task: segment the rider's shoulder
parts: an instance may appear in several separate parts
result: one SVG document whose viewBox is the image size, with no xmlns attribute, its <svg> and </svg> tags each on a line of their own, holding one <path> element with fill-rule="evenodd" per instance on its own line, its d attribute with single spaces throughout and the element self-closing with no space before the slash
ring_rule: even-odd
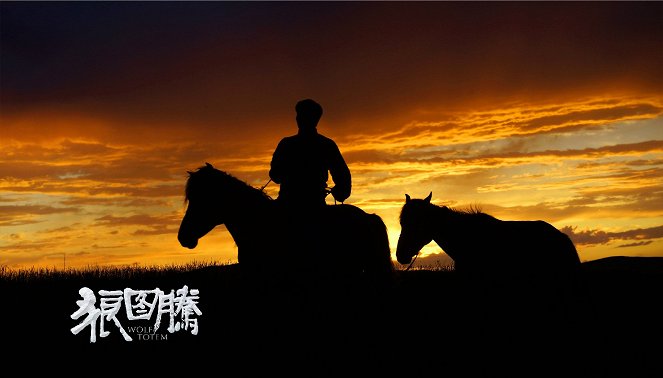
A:
<svg viewBox="0 0 663 378">
<path fill-rule="evenodd" d="M 291 135 L 293 136 L 289 136 L 282 138 L 279 144 L 291 144 L 296 142 L 298 138 L 298 136 L 296 135 Z"/>
<path fill-rule="evenodd" d="M 328 148 L 338 148 L 335 142 L 330 138 L 318 133 L 315 134 L 307 135 L 296 134 L 291 136 L 285 137 L 281 140 L 280 144 L 287 146 L 289 145 L 293 147 L 303 145 L 309 145 L 312 143 L 319 148 L 327 149 Z"/>
<path fill-rule="evenodd" d="M 330 146 L 336 146 L 336 144 L 332 139 L 325 136 L 321 134 L 317 134 L 317 137 L 320 142 Z"/>
</svg>

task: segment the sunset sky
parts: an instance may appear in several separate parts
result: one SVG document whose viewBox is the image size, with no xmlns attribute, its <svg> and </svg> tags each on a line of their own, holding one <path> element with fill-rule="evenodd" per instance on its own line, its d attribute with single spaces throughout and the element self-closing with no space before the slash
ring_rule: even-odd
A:
<svg viewBox="0 0 663 378">
<path fill-rule="evenodd" d="M 212 2 L 190 3 L 1 3 L 0 8 L 0 267 L 62 266 L 65 253 L 68 266 L 181 263 L 196 260 L 236 261 L 236 246 L 223 226 L 211 232 L 193 251 L 180 247 L 176 234 L 185 209 L 182 198 L 187 172 L 209 162 L 258 188 L 267 182 L 271 154 L 281 138 L 296 133 L 294 105 L 300 99 L 313 98 L 325 108 L 318 131 L 336 141 L 353 174 L 353 193 L 347 202 L 380 215 L 388 226 L 393 253 L 400 230 L 398 215 L 406 193 L 420 199 L 432 191 L 434 204 L 456 206 L 480 205 L 485 212 L 505 220 L 546 220 L 573 238 L 583 261 L 615 255 L 663 257 L 663 2 L 406 3 L 378 2 L 354 3 L 234 3 Z M 432 244 L 423 249 L 430 263 L 442 250 Z M 275 197 L 279 186 L 272 184 L 266 190 Z"/>
</svg>

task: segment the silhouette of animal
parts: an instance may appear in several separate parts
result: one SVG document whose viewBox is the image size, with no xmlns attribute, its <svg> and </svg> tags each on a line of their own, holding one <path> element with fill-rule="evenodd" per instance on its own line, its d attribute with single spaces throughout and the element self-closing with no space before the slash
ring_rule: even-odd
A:
<svg viewBox="0 0 663 378">
<path fill-rule="evenodd" d="M 185 201 L 188 205 L 178 233 L 178 240 L 182 246 L 192 249 L 197 246 L 198 240 L 217 226 L 224 224 L 238 246 L 238 260 L 241 268 L 264 272 L 282 269 L 316 272 L 325 271 L 367 274 L 378 276 L 390 275 L 393 269 L 386 227 L 381 218 L 374 214 L 369 214 L 352 205 L 335 205 L 312 211 L 286 208 L 260 190 L 252 187 L 228 173 L 215 169 L 210 163 L 193 172 L 189 172 L 185 193 Z"/>
<path fill-rule="evenodd" d="M 475 210 L 462 211 L 443 206 L 437 206 L 431 203 L 432 193 L 424 199 L 412 199 L 406 193 L 406 202 L 400 214 L 401 233 L 399 237 L 396 256 L 399 263 L 409 264 L 422 248 L 433 240 L 453 259 L 457 271 L 510 272 L 539 271 L 558 272 L 568 271 L 580 267 L 580 261 L 575 247 L 569 237 L 544 221 L 504 221 Z"/>
</svg>

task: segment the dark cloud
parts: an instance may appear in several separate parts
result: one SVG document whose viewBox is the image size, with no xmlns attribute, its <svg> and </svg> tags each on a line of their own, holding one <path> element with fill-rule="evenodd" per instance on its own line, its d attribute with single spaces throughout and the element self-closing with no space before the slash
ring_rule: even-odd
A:
<svg viewBox="0 0 663 378">
<path fill-rule="evenodd" d="M 19 216 L 5 217 L 7 216 L 0 216 L 0 226 L 20 226 L 39 223 L 42 221 L 34 218 L 23 218 Z"/>
<path fill-rule="evenodd" d="M 631 230 L 623 232 L 611 233 L 615 238 L 624 239 L 637 239 L 635 240 L 650 239 L 663 238 L 663 226 L 659 226 L 657 227 Z"/>
<path fill-rule="evenodd" d="M 642 160 L 638 160 L 626 162 L 624 164 L 628 166 L 637 166 L 635 167 L 642 166 L 663 166 L 663 160 L 659 159 L 640 159 Z"/>
<path fill-rule="evenodd" d="M 172 235 L 176 235 L 182 218 L 175 214 L 170 214 L 155 216 L 144 214 L 135 215 L 122 217 L 107 215 L 96 219 L 94 225 L 113 228 L 129 226 L 136 226 L 137 228 L 130 233 L 134 236 L 139 236 Z"/>
<path fill-rule="evenodd" d="M 60 204 L 67 206 L 76 206 L 80 207 L 95 206 L 131 207 L 162 206 L 168 205 L 168 201 L 162 199 L 148 198 L 140 198 L 136 199 L 120 197 L 112 197 L 108 198 L 100 197 L 70 197 L 60 201 Z"/>
<path fill-rule="evenodd" d="M 11 162 L 18 165 L 25 162 L 38 161 L 51 161 L 60 160 L 77 162 L 77 161 L 102 157 L 108 158 L 114 154 L 120 152 L 120 149 L 101 143 L 88 143 L 74 142 L 68 139 L 65 139 L 54 145 L 50 146 L 44 146 L 32 143 L 28 143 L 16 146 L 8 145 L 3 147 L 4 151 L 11 160 L 5 163 Z"/>
<path fill-rule="evenodd" d="M 576 245 L 586 245 L 605 244 L 609 242 L 612 238 L 607 232 L 599 230 L 588 230 L 576 232 L 576 228 L 569 226 L 560 229 L 563 233 L 567 234 Z"/>
<path fill-rule="evenodd" d="M 91 248 L 96 250 L 103 249 L 113 249 L 126 248 L 129 244 L 126 243 L 113 245 L 101 245 L 94 243 L 96 244 L 91 245 L 90 249 Z"/>
<path fill-rule="evenodd" d="M 95 219 L 96 225 L 105 226 L 131 226 L 135 225 L 157 227 L 168 225 L 172 225 L 172 222 L 178 218 L 174 215 L 168 215 L 156 216 L 145 214 L 136 214 L 138 215 L 124 216 L 118 216 L 108 215 Z"/>
<path fill-rule="evenodd" d="M 556 222 L 576 217 L 592 218 L 597 215 L 597 208 L 614 218 L 622 218 L 636 216 L 650 216 L 657 213 L 663 212 L 663 192 L 648 191 L 639 188 L 622 191 L 619 196 L 607 197 L 603 194 L 591 193 L 580 197 L 576 197 L 568 201 L 555 203 L 551 202 L 544 202 L 533 205 L 504 207 L 497 204 L 485 204 L 485 211 L 505 220 L 528 220 L 541 219 L 551 222 Z M 580 237 L 599 237 L 600 235 L 587 234 Z"/>
<path fill-rule="evenodd" d="M 634 105 L 627 105 L 605 108 L 580 111 L 576 111 L 565 114 L 535 118 L 526 122 L 519 127 L 523 129 L 539 129 L 546 126 L 555 126 L 564 125 L 570 123 L 576 124 L 581 122 L 591 120 L 599 120 L 607 122 L 620 119 L 646 116 L 652 118 L 660 114 L 663 110 L 662 108 L 649 104 L 636 104 Z"/>
<path fill-rule="evenodd" d="M 2 196 L 4 197 L 0 198 L 0 203 L 9 203 L 24 202 L 26 201 L 26 197 L 16 197 Z"/>
<path fill-rule="evenodd" d="M 3 246 L 3 252 L 11 253 L 13 254 L 18 253 L 22 253 L 26 252 L 32 254 L 36 252 L 42 251 L 46 251 L 51 252 L 58 249 L 61 245 L 60 241 L 54 240 L 40 240 L 36 241 L 28 240 L 22 240 L 15 243 L 8 244 Z M 11 260 L 14 260 L 13 256 Z"/>
<path fill-rule="evenodd" d="M 16 185 L 5 185 L 3 189 L 10 192 L 21 193 L 35 193 L 61 195 L 77 195 L 102 196 L 104 195 L 114 197 L 114 196 L 159 198 L 174 197 L 182 197 L 184 192 L 185 179 L 183 177 L 181 184 L 177 183 L 167 184 L 152 184 L 145 186 L 140 182 L 133 183 L 120 186 L 113 186 L 103 182 L 87 182 L 80 186 L 67 185 L 57 181 L 43 180 L 32 182 L 30 186 L 21 185 L 17 181 Z"/>
<path fill-rule="evenodd" d="M 143 236 L 164 235 L 176 235 L 178 231 L 178 225 L 172 226 L 162 225 L 158 225 L 148 229 L 139 229 L 133 232 L 132 235 L 137 236 Z"/>
<path fill-rule="evenodd" d="M 577 232 L 575 227 L 568 226 L 561 229 L 561 231 L 568 235 L 576 245 L 589 245 L 606 244 L 615 240 L 632 240 L 645 241 L 653 239 L 663 238 L 663 226 L 641 229 L 636 229 L 620 232 L 608 232 L 600 230 L 585 230 Z M 621 246 L 634 246 L 635 244 Z"/>
<path fill-rule="evenodd" d="M 76 207 L 57 207 L 41 205 L 9 205 L 5 206 L 0 206 L 0 225 L 5 226 L 13 226 L 31 224 L 40 222 L 39 217 L 42 216 L 55 214 L 74 213 L 79 213 L 83 209 Z"/>
<path fill-rule="evenodd" d="M 648 240 L 648 241 L 637 242 L 633 243 L 623 244 L 616 247 L 619 248 L 627 248 L 634 247 L 645 246 L 650 244 L 654 242 L 652 240 Z"/>
<path fill-rule="evenodd" d="M 492 160 L 527 158 L 540 158 L 544 157 L 559 158 L 598 158 L 608 156 L 631 154 L 640 154 L 652 152 L 659 152 L 663 151 L 663 140 L 652 140 L 643 142 L 620 144 L 595 148 L 559 150 L 549 150 L 529 152 L 506 151 L 496 154 L 478 154 L 468 158 L 460 159 L 459 162 L 463 164 L 474 162 L 480 162 L 487 163 Z M 449 161 L 449 159 L 442 159 L 435 157 L 424 159 L 424 156 L 430 156 L 430 153 L 421 153 L 422 159 L 411 159 L 408 161 L 435 162 L 442 162 Z"/>
<path fill-rule="evenodd" d="M 354 163 L 364 163 L 368 162 L 373 163 L 393 163 L 397 162 L 399 158 L 398 154 L 392 153 L 385 151 L 381 151 L 372 149 L 370 150 L 361 150 L 351 151 L 344 153 L 344 158 L 349 164 Z"/>
<path fill-rule="evenodd" d="M 0 176 L 28 180 L 42 178 L 64 179 L 81 177 L 91 180 L 101 180 L 113 182 L 125 182 L 129 180 L 159 180 L 169 179 L 179 171 L 184 175 L 187 165 L 202 165 L 215 149 L 208 145 L 185 143 L 178 145 L 132 145 L 116 147 L 100 143 L 76 143 L 65 139 L 50 146 L 29 144 L 16 147 L 9 145 L 0 147 L 9 159 L 0 162 Z M 231 154 L 214 151 L 214 155 L 224 158 Z"/>
<path fill-rule="evenodd" d="M 373 128 L 364 121 L 380 113 L 382 131 L 400 129 L 404 113 L 411 118 L 423 109 L 456 108 L 513 100 L 517 98 L 548 99 L 564 94 L 587 95 L 634 90 L 656 93 L 663 84 L 663 58 L 659 3 L 587 3 L 583 4 L 471 3 L 138 3 L 39 4 L 3 2 L 2 11 L 0 97 L 4 115 L 27 114 L 36 109 L 82 113 L 115 122 L 106 132 L 108 137 L 149 138 L 158 129 L 162 138 L 175 132 L 199 134 L 198 126 L 209 136 L 251 136 L 257 130 L 275 135 L 273 125 L 292 125 L 292 105 L 301 97 L 317 97 L 328 111 L 325 120 L 347 133 L 359 124 Z M 15 138 L 20 132 L 9 123 Z"/>
<path fill-rule="evenodd" d="M 74 223 L 74 224 L 67 226 L 66 226 L 50 229 L 39 231 L 36 233 L 43 234 L 56 234 L 66 232 L 79 231 L 80 229 L 81 224 L 79 223 Z"/>
</svg>

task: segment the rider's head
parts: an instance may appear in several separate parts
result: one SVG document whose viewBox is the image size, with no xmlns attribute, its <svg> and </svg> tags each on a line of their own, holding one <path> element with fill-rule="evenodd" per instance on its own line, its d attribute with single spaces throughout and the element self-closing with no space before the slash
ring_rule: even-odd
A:
<svg viewBox="0 0 663 378">
<path fill-rule="evenodd" d="M 322 115 L 323 111 L 321 105 L 313 100 L 309 99 L 305 99 L 298 102 L 295 108 L 297 114 L 296 119 L 299 129 L 303 131 L 310 131 L 315 129 Z"/>
</svg>

